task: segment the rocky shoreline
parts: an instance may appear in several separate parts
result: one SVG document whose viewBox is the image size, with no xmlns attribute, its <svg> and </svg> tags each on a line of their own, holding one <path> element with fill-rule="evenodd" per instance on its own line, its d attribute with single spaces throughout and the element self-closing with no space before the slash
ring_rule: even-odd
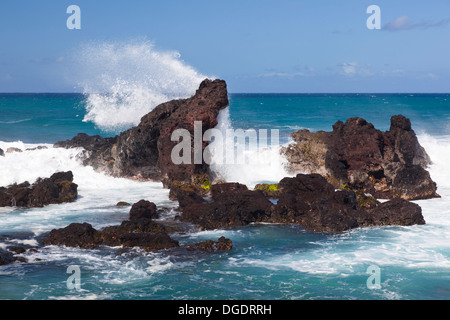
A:
<svg viewBox="0 0 450 320">
<path fill-rule="evenodd" d="M 333 132 L 327 132 L 321 131 L 313 133 L 308 130 L 299 130 L 291 135 L 294 142 L 282 150 L 289 162 L 289 171 L 295 173 L 299 172 L 316 173 L 322 175 L 336 188 L 349 188 L 368 193 L 379 199 L 387 199 L 402 198 L 408 200 L 430 199 L 439 197 L 436 184 L 432 180 L 426 168 L 432 162 L 424 149 L 419 143 L 415 133 L 412 129 L 410 120 L 401 115 L 396 115 L 391 118 L 390 130 L 385 132 L 375 129 L 372 124 L 361 118 L 350 118 L 345 122 L 339 121 L 333 125 Z"/>
<path fill-rule="evenodd" d="M 74 139 L 54 143 L 56 148 L 84 148 L 84 165 L 91 166 L 96 170 L 113 176 L 145 181 L 159 181 L 170 190 L 170 199 L 179 202 L 178 222 L 193 224 L 204 230 L 234 228 L 254 223 L 271 223 L 298 224 L 310 232 L 341 233 L 355 228 L 390 225 L 425 225 L 421 208 L 409 200 L 438 198 L 436 183 L 432 181 L 427 169 L 431 160 L 417 139 L 409 119 L 400 115 L 392 116 L 390 131 L 382 132 L 362 118 L 351 118 L 344 122 L 338 121 L 331 132 L 301 130 L 292 134 L 294 142 L 280 151 L 289 161 L 288 170 L 294 177 L 286 177 L 277 183 L 269 185 L 259 185 L 253 190 L 242 184 L 222 181 L 213 174 L 206 163 L 174 164 L 171 160 L 171 152 L 176 143 L 170 137 L 175 130 L 183 129 L 194 135 L 194 121 L 202 121 L 202 133 L 218 125 L 218 113 L 229 105 L 225 80 L 203 80 L 195 95 L 190 98 L 169 101 L 158 106 L 142 118 L 138 125 L 111 139 L 79 133 Z M 155 204 L 142 200 L 133 205 L 126 220 L 120 225 L 97 230 L 87 223 L 74 223 L 64 228 L 53 230 L 41 240 L 40 245 L 60 245 L 90 249 L 103 246 L 128 248 L 139 247 L 146 251 L 169 250 L 181 247 L 170 235 L 177 231 L 153 220 L 158 218 L 158 210 Z M 54 174 L 51 178 L 37 180 L 32 186 L 28 183 L 0 189 L 0 206 L 31 207 L 76 200 L 77 188 L 71 172 Z M 198 250 L 209 252 L 232 250 L 232 240 L 222 237 L 217 241 L 209 241 L 183 246 L 188 252 Z M 2 250 L 0 254 L 0 265 L 16 261 L 13 252 Z M 205 151 L 207 143 L 202 141 L 200 150 Z M 376 199 L 389 200 L 381 203 Z M 194 147 L 190 151 L 193 159 Z M 191 146 L 196 144 L 192 137 Z"/>
<path fill-rule="evenodd" d="M 180 245 L 178 241 L 172 238 L 171 234 L 179 232 L 171 227 L 153 220 L 157 215 L 156 204 L 145 200 L 141 200 L 133 205 L 129 212 L 129 219 L 124 221 L 119 225 L 106 227 L 101 230 L 97 230 L 88 223 L 73 223 L 63 228 L 53 230 L 40 236 L 38 246 L 24 246 L 10 245 L 4 250 L 0 248 L 0 266 L 17 262 L 27 263 L 26 254 L 39 252 L 41 247 L 52 245 L 86 249 L 111 248 L 115 250 L 117 254 L 121 254 L 128 249 L 137 248 L 150 252 L 164 250 L 168 255 L 175 250 L 178 255 L 183 254 L 190 255 L 196 252 L 210 253 L 231 251 L 233 245 L 232 241 L 222 236 L 217 241 L 209 240 L 184 245 Z M 14 235 L 1 235 L 0 239 L 8 242 L 15 239 Z"/>
<path fill-rule="evenodd" d="M 205 230 L 240 227 L 248 224 L 261 222 L 270 223 L 299 224 L 307 230 L 313 232 L 340 233 L 359 227 L 390 225 L 401 225 L 406 226 L 425 223 L 420 206 L 400 198 L 381 203 L 374 198 L 367 195 L 365 202 L 359 201 L 357 193 L 349 190 L 337 190 L 321 176 L 317 174 L 299 174 L 293 178 L 283 178 L 278 185 L 279 195 L 275 204 L 260 190 L 250 190 L 244 185 L 237 183 L 228 183 L 211 185 L 211 195 L 208 200 L 195 193 L 178 191 L 181 213 L 180 220 L 196 224 Z M 370 206 L 365 204 L 371 202 Z"/>
<path fill-rule="evenodd" d="M 80 134 L 70 140 L 55 143 L 54 147 L 72 148 L 81 147 L 86 150 L 84 164 L 91 166 L 96 170 L 117 177 L 123 177 L 138 180 L 162 181 L 166 187 L 174 181 L 178 181 L 189 184 L 196 175 L 210 175 L 209 166 L 203 162 L 199 164 L 174 164 L 171 159 L 171 152 L 178 142 L 172 141 L 171 136 L 176 129 L 186 129 L 191 135 L 191 158 L 194 159 L 194 122 L 202 122 L 202 134 L 207 130 L 215 127 L 218 123 L 217 118 L 220 111 L 229 105 L 226 82 L 222 80 L 210 80 L 206 79 L 200 84 L 199 88 L 191 98 L 168 101 L 156 107 L 149 113 L 141 118 L 139 125 L 128 130 L 113 138 L 103 138 L 99 136 L 89 136 L 85 134 Z M 201 142 L 202 153 L 207 145 L 207 142 Z"/>
<path fill-rule="evenodd" d="M 0 187 L 0 207 L 23 207 L 27 208 L 36 207 L 42 207 L 51 204 L 59 204 L 67 202 L 72 202 L 76 200 L 78 195 L 77 184 L 73 183 L 73 173 L 69 171 L 67 172 L 59 172 L 54 174 L 49 178 L 41 178 L 39 179 L 31 185 L 29 182 L 25 182 L 6 187 Z"/>
<path fill-rule="evenodd" d="M 52 230 L 41 242 L 42 245 L 59 245 L 89 249 L 97 248 L 103 246 L 129 248 L 138 247 L 146 251 L 155 251 L 180 247 L 179 242 L 171 238 L 169 234 L 174 231 L 160 223 L 153 221 L 156 213 L 156 205 L 150 201 L 141 200 L 133 205 L 129 214 L 129 220 L 125 220 L 118 226 L 113 226 L 107 227 L 100 231 L 95 229 L 89 223 L 73 223 L 64 228 Z M 208 252 L 219 251 L 229 251 L 232 247 L 232 241 L 221 236 L 217 242 L 211 241 L 193 244 L 184 247 L 190 251 L 199 250 Z"/>
</svg>

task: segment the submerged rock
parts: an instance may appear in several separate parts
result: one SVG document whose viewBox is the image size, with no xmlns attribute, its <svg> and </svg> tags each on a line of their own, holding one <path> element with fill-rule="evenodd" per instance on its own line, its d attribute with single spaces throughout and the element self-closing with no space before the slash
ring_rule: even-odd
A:
<svg viewBox="0 0 450 320">
<path fill-rule="evenodd" d="M 426 168 L 430 163 L 430 159 L 424 149 L 419 143 L 414 131 L 412 130 L 410 120 L 400 115 L 392 116 L 390 130 L 385 132 L 375 129 L 373 125 L 360 118 L 350 118 L 344 123 L 340 120 L 333 126 L 333 132 L 320 131 L 315 133 L 305 130 L 301 130 L 291 135 L 295 142 L 282 150 L 289 162 L 289 169 L 291 173 L 317 173 L 325 177 L 336 188 L 350 187 L 352 189 L 372 194 L 375 198 L 384 199 L 402 198 L 408 200 L 426 199 L 438 197 L 436 184 L 432 180 Z"/>
<path fill-rule="evenodd" d="M 127 202 L 123 201 L 119 201 L 116 205 L 118 207 L 122 207 L 131 206 L 131 204 Z"/>
<path fill-rule="evenodd" d="M 44 179 L 40 178 L 32 185 L 27 182 L 6 187 L 0 187 L 0 207 L 10 206 L 25 207 L 42 207 L 51 204 L 57 204 L 75 201 L 78 195 L 77 190 L 78 186 L 73 182 L 73 175 L 71 171 L 66 172 L 59 172 L 54 174 L 49 178 Z"/>
<path fill-rule="evenodd" d="M 209 166 L 205 163 L 197 164 L 183 164 L 177 165 L 172 162 L 171 157 L 172 150 L 178 143 L 171 140 L 171 135 L 175 129 L 186 129 L 191 135 L 191 151 L 193 156 L 194 146 L 194 121 L 200 121 L 202 125 L 202 134 L 207 130 L 217 125 L 217 117 L 220 110 L 228 106 L 228 98 L 226 84 L 224 80 L 212 80 L 206 79 L 201 83 L 199 88 L 191 98 L 185 99 L 173 100 L 159 105 L 141 119 L 139 125 L 128 130 L 113 138 L 103 138 L 99 136 L 89 136 L 85 134 L 79 134 L 71 140 L 56 143 L 54 146 L 67 148 L 82 147 L 86 150 L 84 164 L 92 166 L 98 171 L 102 171 L 113 176 L 125 177 L 140 180 L 155 180 L 162 181 L 166 186 L 175 180 L 182 182 L 190 182 L 192 177 L 196 174 L 207 174 Z M 208 143 L 203 142 L 201 146 L 202 152 Z"/>
<path fill-rule="evenodd" d="M 36 146 L 38 147 L 30 148 L 25 149 L 25 151 L 29 151 L 42 150 L 48 149 L 48 147 L 46 146 Z"/>
<path fill-rule="evenodd" d="M 8 247 L 7 249 L 12 252 L 16 254 L 21 254 L 25 252 L 27 250 L 23 247 L 19 246 L 10 246 L 12 247 Z"/>
</svg>

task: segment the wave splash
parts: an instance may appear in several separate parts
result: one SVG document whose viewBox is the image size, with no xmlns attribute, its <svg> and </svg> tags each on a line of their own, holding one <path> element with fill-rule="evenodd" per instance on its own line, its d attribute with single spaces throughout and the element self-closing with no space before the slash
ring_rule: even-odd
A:
<svg viewBox="0 0 450 320">
<path fill-rule="evenodd" d="M 430 135 L 426 133 L 422 133 L 418 135 L 418 137 L 420 143 L 424 148 L 430 157 L 432 162 L 428 169 L 430 173 L 432 179 L 437 183 L 438 187 L 438 193 L 445 191 L 445 194 L 450 194 L 450 170 L 448 170 L 448 165 L 450 162 L 450 135 L 434 136 Z"/>
<path fill-rule="evenodd" d="M 194 94 L 199 85 L 206 77 L 181 60 L 181 55 L 176 51 L 162 51 L 155 48 L 154 44 L 147 40 L 141 41 L 115 42 L 104 42 L 85 45 L 76 59 L 79 66 L 80 85 L 86 97 L 85 106 L 87 112 L 83 121 L 90 121 L 96 124 L 103 131 L 117 133 L 138 124 L 142 116 L 146 114 L 159 104 L 175 98 L 187 98 Z"/>
<path fill-rule="evenodd" d="M 277 144 L 278 140 L 274 145 L 272 138 L 278 138 L 272 136 L 269 129 L 266 138 L 258 136 L 258 141 L 245 141 L 244 146 L 240 145 L 243 141 L 225 141 L 223 150 L 219 151 L 212 148 L 212 153 L 211 170 L 221 178 L 228 182 L 239 182 L 253 188 L 257 183 L 278 183 L 282 178 L 292 176 L 286 170 L 287 160 L 280 152 L 281 145 Z M 226 137 L 228 131 L 234 131 L 238 128 L 233 128 L 232 122 L 230 116 L 229 107 L 219 112 L 217 129 L 221 131 L 223 137 Z M 240 163 L 231 161 L 231 163 L 227 161 L 228 154 L 232 154 L 236 157 L 243 156 L 238 154 L 238 150 L 244 150 L 244 162 Z M 258 133 L 262 132 L 258 129 L 254 129 Z"/>
</svg>

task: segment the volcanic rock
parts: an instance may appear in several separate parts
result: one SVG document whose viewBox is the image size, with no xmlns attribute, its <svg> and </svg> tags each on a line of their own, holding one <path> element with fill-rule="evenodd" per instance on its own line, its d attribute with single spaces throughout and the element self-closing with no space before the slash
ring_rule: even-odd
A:
<svg viewBox="0 0 450 320">
<path fill-rule="evenodd" d="M 423 225 L 425 223 L 420 206 L 416 204 L 403 199 L 393 199 L 393 200 L 383 203 L 367 211 L 363 221 L 361 218 L 358 222 L 360 226 L 372 226 L 395 225 L 409 226 L 414 225 Z"/>
<path fill-rule="evenodd" d="M 154 218 L 158 218 L 158 214 L 156 205 L 153 203 L 149 201 L 145 200 L 140 200 L 140 201 L 134 204 L 133 205 L 129 213 L 130 217 L 130 220 L 138 220 L 142 218 L 146 218 L 150 219 Z"/>
<path fill-rule="evenodd" d="M 42 244 L 47 245 L 62 245 L 70 247 L 89 248 L 94 248 L 101 244 L 100 236 L 99 231 L 93 228 L 91 224 L 85 223 L 73 223 L 68 226 L 64 228 L 58 229 L 53 229 L 50 233 L 42 242 Z"/>
<path fill-rule="evenodd" d="M 282 192 L 271 218 L 272 222 L 301 224 L 307 230 L 315 232 L 340 233 L 352 229 L 360 227 L 391 225 L 401 225 L 406 226 L 425 223 L 420 206 L 403 199 L 395 199 L 381 204 L 376 201 L 369 207 L 358 201 L 356 192 L 346 190 L 337 190 L 321 176 L 317 174 L 306 175 L 299 174 L 293 178 L 283 178 L 278 185 Z"/>
<path fill-rule="evenodd" d="M 373 226 L 394 225 L 402 225 L 425 224 L 420 206 L 403 199 L 395 199 L 387 202 L 381 203 L 371 196 L 350 190 L 336 190 L 325 178 L 318 174 L 299 174 L 295 177 L 282 179 L 277 185 L 277 192 L 278 198 L 275 205 L 267 198 L 273 198 L 274 194 L 266 194 L 260 190 L 250 191 L 245 185 L 234 183 L 215 184 L 211 186 L 211 197 L 196 201 L 187 202 L 186 206 L 179 206 L 182 211 L 180 220 L 195 224 L 204 230 L 237 227 L 259 222 L 291 224 L 299 224 L 309 231 L 314 232 L 339 233 L 356 228 Z"/>
<path fill-rule="evenodd" d="M 0 187 L 0 207 L 10 206 L 25 207 L 42 207 L 49 204 L 57 204 L 75 201 L 77 197 L 77 184 L 73 183 L 73 175 L 71 171 L 66 172 L 59 172 L 54 174 L 49 178 L 44 179 L 40 178 L 32 185 L 27 182 L 6 187 Z"/>
<path fill-rule="evenodd" d="M 23 152 L 20 148 L 10 147 L 9 147 L 6 152 L 9 153 L 19 152 Z"/>
<path fill-rule="evenodd" d="M 229 239 L 222 236 L 217 240 L 219 241 L 208 240 L 190 245 L 185 246 L 187 250 L 191 251 L 196 250 L 200 250 L 206 252 L 228 251 L 232 250 L 232 241 Z"/>
<path fill-rule="evenodd" d="M 204 229 L 210 229 L 225 228 L 243 226 L 255 222 L 263 222 L 269 219 L 273 205 L 264 195 L 261 191 L 251 191 L 244 185 L 237 183 L 224 183 L 222 184 L 216 184 L 211 186 L 211 199 L 203 202 L 195 202 L 183 208 L 180 220 L 193 223 Z"/>
<path fill-rule="evenodd" d="M 349 191 L 335 191 L 335 188 L 330 184 L 321 175 L 315 174 L 307 175 L 299 174 L 293 178 L 285 178 L 280 181 L 279 186 L 281 193 L 271 219 L 272 222 L 283 223 L 292 223 L 299 224 L 309 231 L 318 232 L 338 233 L 358 227 L 356 216 L 360 214 L 362 210 L 357 207 L 357 202 L 356 193 Z"/>
<path fill-rule="evenodd" d="M 12 253 L 4 250 L 0 249 L 0 266 L 3 265 L 9 264 L 13 263 L 16 259 L 14 258 Z"/>
<path fill-rule="evenodd" d="M 412 129 L 410 120 L 400 115 L 392 116 L 390 130 L 385 132 L 375 129 L 373 125 L 361 118 L 350 118 L 344 123 L 340 120 L 333 126 L 333 132 L 320 131 L 315 133 L 305 130 L 301 130 L 291 135 L 295 142 L 282 150 L 289 162 L 288 170 L 292 173 L 316 173 L 325 177 L 336 188 L 348 188 L 370 194 L 379 199 L 387 199 L 402 198 L 408 200 L 426 199 L 438 197 L 436 184 L 432 180 L 426 168 L 432 162 L 424 149 L 419 143 L 415 133 Z"/>
<path fill-rule="evenodd" d="M 185 182 L 190 182 L 193 175 L 198 174 L 207 174 L 209 166 L 204 162 L 200 164 L 183 164 L 177 165 L 172 162 L 171 155 L 173 147 L 179 143 L 170 139 L 175 129 L 186 129 L 191 135 L 191 155 L 193 160 L 194 142 L 194 121 L 200 121 L 202 125 L 202 134 L 207 130 L 217 125 L 217 117 L 220 110 L 228 106 L 228 98 L 225 80 L 212 80 L 206 79 L 201 83 L 199 88 L 191 98 L 174 100 L 159 105 L 146 115 L 142 117 L 139 125 L 128 130 L 113 138 L 103 138 L 99 136 L 89 136 L 85 134 L 79 134 L 71 140 L 56 143 L 54 146 L 67 148 L 82 147 L 86 150 L 84 164 L 92 166 L 98 171 L 102 171 L 113 176 L 125 177 L 140 180 L 155 180 L 162 181 L 166 186 L 174 180 Z M 203 151 L 207 144 L 203 142 L 201 146 Z"/>
</svg>

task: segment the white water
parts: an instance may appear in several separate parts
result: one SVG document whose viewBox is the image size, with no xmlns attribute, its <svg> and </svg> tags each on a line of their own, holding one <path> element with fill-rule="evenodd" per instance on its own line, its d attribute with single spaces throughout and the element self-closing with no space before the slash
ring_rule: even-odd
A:
<svg viewBox="0 0 450 320">
<path fill-rule="evenodd" d="M 142 116 L 146 114 L 159 104 L 174 98 L 187 98 L 194 94 L 200 83 L 206 77 L 184 62 L 179 52 L 158 50 L 151 41 L 143 40 L 122 42 L 108 42 L 92 43 L 84 46 L 79 52 L 77 59 L 79 83 L 86 95 L 86 105 L 87 113 L 84 120 L 94 122 L 101 130 L 116 132 L 138 124 Z"/>
<path fill-rule="evenodd" d="M 422 208 L 427 225 L 423 226 L 371 228 L 356 230 L 321 244 L 323 249 L 313 251 L 306 257 L 301 253 L 290 253 L 283 257 L 277 256 L 273 259 L 265 257 L 250 257 L 243 259 L 240 263 L 275 269 L 288 267 L 300 272 L 317 273 L 348 273 L 357 265 L 370 263 L 382 266 L 397 265 L 414 268 L 450 268 L 450 261 L 445 253 L 450 251 L 450 173 L 447 166 L 450 161 L 450 136 L 435 137 L 424 134 L 418 137 L 434 163 L 429 168 L 432 179 L 437 182 L 440 199 L 416 201 Z M 17 212 L 12 208 L 2 208 L 0 212 L 1 220 L 0 231 L 31 231 L 37 234 L 65 226 L 71 222 L 91 222 L 96 229 L 126 220 L 129 208 L 118 208 L 114 205 L 119 201 L 135 202 L 143 198 L 155 202 L 158 206 L 175 207 L 176 203 L 168 200 L 168 192 L 159 183 L 139 182 L 107 176 L 81 164 L 79 149 L 54 148 L 47 144 L 48 149 L 10 153 L 0 158 L 0 186 L 5 186 L 26 181 L 32 182 L 39 177 L 48 177 L 55 172 L 71 170 L 74 174 L 74 182 L 78 184 L 80 198 L 74 203 L 50 206 Z M 272 164 L 272 158 L 259 166 L 249 165 L 224 165 L 215 169 L 229 181 L 236 181 L 248 184 L 269 180 L 276 181 L 285 176 L 281 166 Z M 16 147 L 23 150 L 39 146 L 18 142 L 8 143 L 0 141 L 0 148 Z M 225 111 L 220 118 L 219 127 L 229 128 L 229 116 Z M 170 262 L 162 265 L 154 265 L 154 271 L 170 267 Z M 340 247 L 343 243 L 350 245 L 346 251 Z M 280 155 L 274 152 L 275 160 Z"/>
<path fill-rule="evenodd" d="M 247 270 L 264 270 L 271 282 L 271 275 L 278 275 L 288 271 L 299 275 L 292 278 L 294 288 L 310 277 L 324 279 L 339 279 L 348 290 L 352 291 L 365 286 L 365 268 L 371 265 L 379 266 L 382 273 L 382 290 L 373 293 L 383 299 L 401 299 L 405 293 L 409 293 L 407 282 L 418 277 L 417 284 L 410 282 L 415 290 L 420 290 L 420 283 L 437 278 L 444 282 L 450 268 L 450 175 L 448 167 L 450 160 L 450 136 L 432 136 L 422 133 L 418 139 L 434 163 L 428 168 L 433 180 L 437 182 L 440 199 L 416 201 L 422 208 L 426 226 L 400 227 L 396 226 L 358 229 L 344 234 L 326 237 L 296 239 L 303 235 L 286 232 L 286 240 L 315 246 L 306 250 L 294 247 L 283 251 L 275 243 L 269 252 L 257 243 L 271 236 L 259 236 L 254 239 L 251 231 L 239 230 L 218 230 L 189 234 L 189 239 L 194 241 L 225 236 L 234 240 L 236 250 L 218 270 L 211 268 L 212 272 L 228 274 L 235 277 L 250 277 Z M 135 202 L 143 198 L 154 202 L 159 206 L 173 207 L 177 204 L 168 200 L 168 192 L 158 183 L 138 182 L 106 176 L 82 165 L 79 158 L 80 150 L 75 149 L 69 150 L 46 145 L 48 149 L 10 153 L 0 158 L 0 186 L 27 180 L 31 182 L 38 177 L 47 177 L 57 171 L 73 170 L 75 182 L 79 185 L 79 199 L 73 203 L 23 210 L 4 208 L 0 210 L 0 232 L 31 231 L 37 235 L 55 228 L 64 227 L 73 222 L 89 222 L 97 229 L 118 223 L 127 218 L 129 208 L 118 208 L 114 205 L 119 201 Z M 110 251 L 48 246 L 39 249 L 39 252 L 24 255 L 33 265 L 57 263 L 64 275 L 64 268 L 74 263 L 82 265 L 84 274 L 92 271 L 92 278 L 87 278 L 83 286 L 114 287 L 122 285 L 137 286 L 144 281 L 151 283 L 163 275 L 204 266 L 192 261 L 178 261 L 159 253 L 130 252 L 119 257 Z M 247 183 L 269 180 L 277 181 L 285 175 L 279 166 L 271 166 L 267 162 L 257 169 L 249 165 L 219 167 L 220 172 L 229 180 Z M 72 295 L 64 289 L 61 281 L 63 296 L 50 294 L 48 298 L 61 299 L 98 299 L 115 297 L 116 293 L 111 294 L 100 289 L 101 295 L 88 290 Z M 1 275 L 16 277 L 25 275 L 25 265 L 2 266 Z M 0 243 L 0 249 L 9 245 L 36 245 L 36 239 L 18 239 L 8 243 Z M 25 150 L 39 145 L 0 142 L 0 148 L 16 147 Z M 221 114 L 219 128 L 232 128 L 226 111 Z M 355 279 L 354 275 L 362 275 L 361 283 L 347 285 L 344 279 Z M 158 290 L 165 290 L 164 286 L 151 286 L 149 295 L 158 294 Z M 35 288 L 31 287 L 28 294 L 33 297 Z M 277 242 L 280 233 L 273 240 Z"/>
<path fill-rule="evenodd" d="M 0 208 L 1 219 L 0 230 L 7 231 L 31 231 L 37 234 L 66 226 L 72 222 L 88 222 L 93 224 L 94 228 L 101 228 L 127 219 L 129 207 L 122 208 L 114 206 L 118 201 L 125 201 L 131 203 L 144 199 L 154 202 L 158 206 L 173 208 L 176 204 L 168 199 L 168 190 L 164 189 L 161 183 L 151 182 L 139 182 L 121 178 L 116 178 L 94 171 L 92 167 L 82 165 L 81 154 L 82 149 L 74 149 L 54 148 L 48 144 L 46 149 L 9 153 L 5 153 L 5 157 L 0 157 L 0 186 L 7 186 L 14 183 L 21 183 L 25 181 L 32 183 L 38 178 L 50 177 L 53 173 L 61 171 L 73 171 L 74 181 L 78 186 L 79 197 L 76 202 L 60 205 L 52 205 L 41 208 L 35 208 L 31 210 L 17 210 L 13 208 Z M 8 147 L 17 147 L 22 150 L 39 146 L 14 142 L 10 143 L 0 142 L 0 148 L 6 151 Z"/>
<path fill-rule="evenodd" d="M 240 128 L 233 128 L 229 113 L 229 107 L 219 112 L 217 129 L 221 130 L 225 143 L 222 153 L 216 152 L 212 158 L 211 169 L 228 182 L 238 182 L 246 185 L 252 187 L 258 183 L 277 183 L 283 178 L 289 176 L 288 172 L 284 169 L 287 163 L 287 159 L 280 154 L 280 145 L 276 144 L 272 146 L 272 141 L 266 143 L 266 147 L 261 148 L 257 143 L 251 146 L 251 141 L 247 142 L 242 148 L 244 150 L 244 163 L 238 162 L 236 158 L 231 161 L 227 161 L 227 153 L 234 154 L 239 150 L 236 146 L 240 141 L 231 142 L 225 138 L 227 130 L 234 130 Z M 259 135 L 259 130 L 264 128 L 253 128 Z M 271 140 L 270 131 L 269 129 L 267 139 Z"/>
<path fill-rule="evenodd" d="M 241 258 L 230 258 L 230 265 L 234 267 L 258 267 L 274 271 L 288 269 L 298 272 L 316 275 L 338 275 L 343 278 L 353 274 L 363 266 L 377 265 L 385 274 L 394 267 L 417 271 L 424 274 L 449 271 L 450 266 L 450 136 L 435 137 L 425 134 L 418 135 L 421 144 L 430 156 L 433 163 L 428 169 L 432 178 L 438 184 L 438 192 L 442 198 L 436 199 L 414 201 L 421 206 L 426 225 L 421 226 L 417 225 L 406 227 L 393 226 L 356 229 L 341 235 L 335 235 L 324 241 L 310 242 L 321 247 L 306 252 L 302 250 L 294 250 L 284 255 L 267 256 L 263 251 L 260 255 L 256 252 L 249 256 L 245 255 Z M 388 291 L 385 298 L 401 298 L 394 296 L 390 296 Z M 385 279 L 387 285 L 391 279 Z"/>
</svg>

